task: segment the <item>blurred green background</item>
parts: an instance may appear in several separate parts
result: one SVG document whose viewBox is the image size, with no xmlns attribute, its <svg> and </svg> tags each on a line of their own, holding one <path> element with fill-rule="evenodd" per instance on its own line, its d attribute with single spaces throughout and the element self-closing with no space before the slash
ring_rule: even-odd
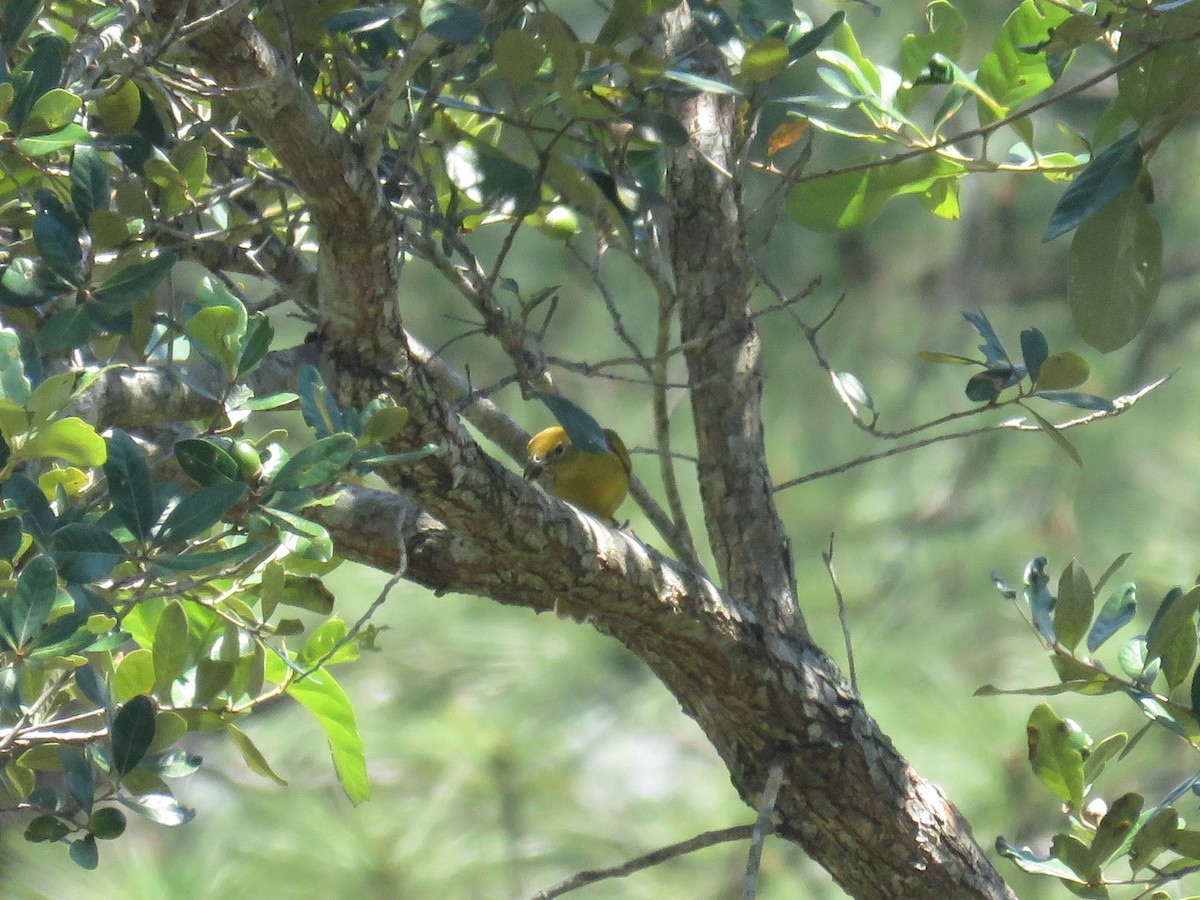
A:
<svg viewBox="0 0 1200 900">
<path fill-rule="evenodd" d="M 1056 349 L 1080 351 L 1094 366 L 1088 390 L 1112 397 L 1170 371 L 1175 377 L 1125 416 L 1070 434 L 1087 464 L 1082 472 L 1044 435 L 1007 433 L 934 446 L 782 492 L 777 499 L 791 531 L 804 612 L 819 643 L 845 664 L 836 604 L 820 555 L 836 533 L 835 563 L 847 606 L 861 692 L 870 711 L 919 773 L 943 787 L 989 848 L 997 835 L 1044 850 L 1059 811 L 1025 763 L 1024 723 L 1036 700 L 1027 697 L 973 698 L 979 685 L 1028 686 L 1056 680 L 1032 632 L 988 582 L 993 569 L 1016 584 L 1028 559 L 1045 553 L 1055 575 L 1075 556 L 1095 578 L 1122 551 L 1135 554 L 1122 572 L 1153 605 L 1171 585 L 1191 582 L 1200 566 L 1195 541 L 1200 421 L 1196 402 L 1196 163 L 1194 129 L 1164 143 L 1153 163 L 1166 246 L 1166 279 L 1151 325 L 1135 344 L 1102 359 L 1076 339 L 1064 301 L 1067 237 L 1043 247 L 1038 236 L 1063 187 L 1029 177 L 983 176 L 965 185 L 961 222 L 936 220 L 911 200 L 897 201 L 867 232 L 821 236 L 782 226 L 760 260 L 784 290 L 795 291 L 819 274 L 824 283 L 798 310 L 811 324 L 844 292 L 848 299 L 821 339 L 834 368 L 855 372 L 871 392 L 885 428 L 901 428 L 964 406 L 965 370 L 916 361 L 919 348 L 971 354 L 977 341 L 958 311 L 981 307 L 1013 349 L 1020 330 L 1036 324 Z M 229 741 L 199 739 L 202 772 L 177 784 L 178 795 L 199 810 L 194 822 L 172 830 L 133 820 L 128 838 L 103 847 L 98 872 L 76 869 L 61 846 L 26 845 L 17 826 L 3 829 L 4 897 L 145 900 L 269 896 L 281 898 L 521 898 L 585 868 L 606 866 L 702 831 L 752 821 L 703 735 L 637 659 L 589 627 L 469 597 L 443 597 L 403 584 L 379 611 L 380 651 L 336 672 L 357 706 L 372 778 L 373 799 L 353 809 L 337 789 L 323 736 L 300 706 L 285 700 L 247 722 L 246 729 L 290 787 L 280 788 L 249 773 Z M 779 482 L 883 447 L 852 424 L 794 322 L 778 312 L 762 320 L 767 378 L 765 412 L 771 464 Z M 528 232 L 519 239 L 507 270 L 527 294 L 560 283 L 563 298 L 548 335 L 550 353 L 592 362 L 623 353 L 588 273 L 549 239 Z M 629 877 L 576 891 L 579 900 L 704 900 L 739 896 L 746 844 L 717 846 Z M 653 442 L 647 394 L 640 385 L 563 376 L 559 386 L 637 449 Z M 1131 788 L 1156 797 L 1195 766 L 1179 742 L 1150 734 L 1127 764 L 1107 773 L 1096 792 L 1110 799 Z M 402 305 L 409 327 L 434 347 L 461 333 L 466 309 L 435 275 L 410 262 Z M 768 839 L 758 894 L 764 900 L 844 896 L 796 846 Z M 630 331 L 651 347 L 655 310 L 650 291 L 633 267 L 613 253 L 601 268 Z M 886 61 L 924 8 L 917 3 L 849 13 L 861 41 Z M 1054 697 L 1051 704 L 1097 737 L 1142 724 L 1126 700 Z M 353 622 L 375 598 L 387 576 L 345 564 L 329 581 L 344 617 Z M 445 354 L 482 386 L 508 372 L 485 336 L 456 342 Z M 493 398 L 530 430 L 549 423 L 548 412 L 506 387 Z M 1023 899 L 1067 896 L 1055 882 L 1028 878 L 1002 860 L 999 868 Z M 684 398 L 676 396 L 676 450 L 694 446 Z M 960 4 L 981 35 L 1007 10 Z M 704 534 L 693 478 L 685 465 L 680 471 L 693 528 Z M 656 539 L 632 503 L 621 509 L 639 537 Z M 636 454 L 636 473 L 657 491 L 656 462 Z M 1093 122 L 1099 101 L 1085 95 L 1069 114 Z M 498 237 L 480 232 L 481 249 Z"/>
</svg>

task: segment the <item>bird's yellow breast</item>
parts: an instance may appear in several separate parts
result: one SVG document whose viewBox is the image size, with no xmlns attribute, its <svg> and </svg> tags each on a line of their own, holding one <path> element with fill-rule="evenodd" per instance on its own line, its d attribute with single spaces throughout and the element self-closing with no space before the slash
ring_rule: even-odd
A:
<svg viewBox="0 0 1200 900">
<path fill-rule="evenodd" d="M 604 433 L 611 452 L 603 454 L 585 452 L 576 447 L 561 426 L 553 426 L 533 435 L 527 447 L 527 461 L 525 472 L 526 478 L 539 478 L 551 493 L 605 520 L 610 520 L 628 493 L 630 484 L 631 462 L 628 452 L 617 434 L 608 429 Z"/>
</svg>

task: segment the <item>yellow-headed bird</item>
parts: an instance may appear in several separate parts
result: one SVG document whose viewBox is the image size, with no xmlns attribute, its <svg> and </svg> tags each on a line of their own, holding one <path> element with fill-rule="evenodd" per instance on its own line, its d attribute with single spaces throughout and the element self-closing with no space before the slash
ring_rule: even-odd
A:
<svg viewBox="0 0 1200 900">
<path fill-rule="evenodd" d="M 527 446 L 527 460 L 523 475 L 533 481 L 544 475 L 543 482 L 550 492 L 606 521 L 611 521 L 615 512 L 626 496 L 630 487 L 631 461 L 628 451 L 620 438 L 614 431 L 607 429 L 603 432 L 610 452 L 601 454 L 582 451 L 574 445 L 564 428 L 556 425 L 540 431 L 531 438 Z"/>
</svg>

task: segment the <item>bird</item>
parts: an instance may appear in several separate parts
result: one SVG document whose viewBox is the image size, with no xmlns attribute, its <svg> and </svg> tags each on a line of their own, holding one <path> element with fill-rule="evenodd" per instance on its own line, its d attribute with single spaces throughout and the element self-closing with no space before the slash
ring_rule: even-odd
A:
<svg viewBox="0 0 1200 900">
<path fill-rule="evenodd" d="M 544 429 L 533 436 L 528 443 L 524 477 L 528 480 L 541 480 L 552 494 L 606 521 L 613 521 L 614 514 L 627 495 L 630 485 L 632 465 L 630 456 L 620 437 L 611 429 L 604 429 L 603 433 L 609 452 L 601 454 L 584 451 L 576 447 L 563 427 L 556 425 Z"/>
</svg>

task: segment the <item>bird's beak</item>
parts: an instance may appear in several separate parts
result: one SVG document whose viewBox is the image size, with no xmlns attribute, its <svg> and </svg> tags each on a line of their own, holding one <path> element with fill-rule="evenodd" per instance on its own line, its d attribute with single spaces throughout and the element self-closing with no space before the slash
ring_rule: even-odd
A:
<svg viewBox="0 0 1200 900">
<path fill-rule="evenodd" d="M 523 475 L 526 480 L 535 480 L 540 476 L 544 469 L 542 462 L 536 458 L 528 462 L 524 468 Z"/>
</svg>

